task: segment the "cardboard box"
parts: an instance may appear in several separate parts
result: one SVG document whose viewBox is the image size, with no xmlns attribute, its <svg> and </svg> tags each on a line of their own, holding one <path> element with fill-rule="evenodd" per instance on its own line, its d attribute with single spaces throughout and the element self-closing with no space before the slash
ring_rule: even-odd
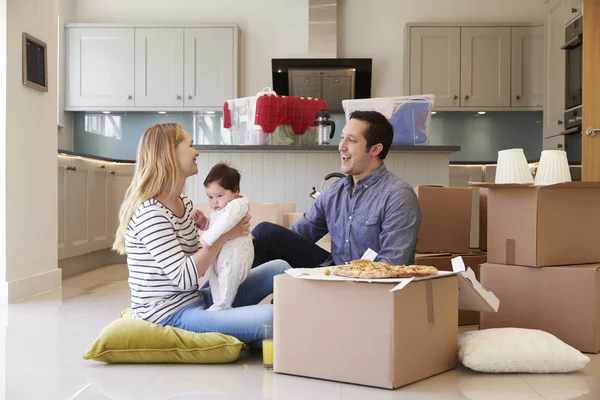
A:
<svg viewBox="0 0 600 400">
<path fill-rule="evenodd" d="M 468 308 L 488 308 L 489 298 L 484 304 L 483 289 L 474 290 L 475 285 L 461 275 L 451 274 L 441 277 L 411 282 L 399 290 L 390 291 L 397 288 L 395 283 L 347 282 L 344 277 L 322 276 L 308 275 L 303 279 L 285 274 L 275 277 L 274 344 L 274 368 L 275 372 L 393 389 L 453 369 L 456 363 L 458 327 L 457 322 L 459 303 Z M 312 269 L 306 274 L 316 274 L 319 269 Z M 296 269 L 287 273 L 298 273 Z"/>
<path fill-rule="evenodd" d="M 528 185 L 514 185 L 476 184 L 489 189 L 487 207 L 488 217 L 487 242 L 488 262 L 494 263 L 535 267 L 595 263 L 600 262 L 600 250 L 595 233 L 600 223 L 600 182 L 570 182 L 550 186 L 536 187 Z"/>
<path fill-rule="evenodd" d="M 481 283 L 498 297 L 501 303 L 498 313 L 481 313 L 481 329 L 511 327 L 537 329 L 549 332 L 568 344 L 583 352 L 598 353 L 600 349 L 600 264 L 581 266 L 570 266 L 546 268 L 534 268 L 493 264 L 485 264 L 480 268 Z"/>
<path fill-rule="evenodd" d="M 487 251 L 487 217 L 488 213 L 487 210 L 487 206 L 488 188 L 479 188 L 479 249 Z"/>
<path fill-rule="evenodd" d="M 447 271 L 452 271 L 453 269 L 451 259 L 458 255 L 444 254 L 416 254 L 415 259 L 415 265 L 428 265 L 436 267 L 438 270 Z M 474 272 L 477 279 L 480 279 L 479 273 L 480 269 L 480 265 L 487 262 L 487 254 L 484 252 L 472 252 L 471 254 L 461 255 L 466 267 L 470 267 Z M 460 310 L 459 313 L 458 326 L 470 325 L 478 325 L 480 321 L 480 313 L 475 311 Z"/>
<path fill-rule="evenodd" d="M 429 252 L 436 253 L 446 252 L 455 253 L 470 253 L 470 247 L 471 210 L 472 204 L 472 189 L 422 185 L 415 188 L 418 198 L 422 216 L 422 223 L 419 231 L 417 243 L 417 251 L 423 253 Z"/>
</svg>

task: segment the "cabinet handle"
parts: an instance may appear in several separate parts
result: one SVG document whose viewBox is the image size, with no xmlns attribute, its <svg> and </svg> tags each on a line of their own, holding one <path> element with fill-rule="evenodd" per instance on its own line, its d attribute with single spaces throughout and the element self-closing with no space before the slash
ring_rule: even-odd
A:
<svg viewBox="0 0 600 400">
<path fill-rule="evenodd" d="M 72 166 L 67 166 L 66 169 L 68 171 L 76 171 L 77 169 L 76 167 Z"/>
<path fill-rule="evenodd" d="M 458 98 L 458 95 L 454 95 L 453 98 L 455 100 L 459 99 Z"/>
<path fill-rule="evenodd" d="M 104 169 L 107 167 L 104 165 L 100 165 L 99 168 Z"/>
<path fill-rule="evenodd" d="M 179 95 L 177 95 L 176 98 L 178 100 L 180 100 L 182 97 Z"/>
<path fill-rule="evenodd" d="M 578 11 L 578 9 L 576 8 L 571 8 L 571 13 L 577 13 Z"/>
<path fill-rule="evenodd" d="M 126 99 L 131 100 L 133 97 L 130 95 L 128 95 L 127 94 Z"/>
<path fill-rule="evenodd" d="M 563 145 L 559 143 L 558 145 L 557 143 L 557 148 L 560 149 L 564 148 L 563 147 Z"/>
<path fill-rule="evenodd" d="M 112 175 L 115 175 L 115 172 L 114 171 L 110 171 L 111 176 Z"/>
<path fill-rule="evenodd" d="M 558 120 L 557 123 L 559 125 L 563 125 L 563 121 L 562 120 Z"/>
<path fill-rule="evenodd" d="M 469 95 L 465 95 L 465 100 L 468 100 L 469 99 Z"/>
<path fill-rule="evenodd" d="M 516 95 L 516 100 L 520 100 L 521 98 L 521 96 L 520 95 Z"/>
<path fill-rule="evenodd" d="M 188 95 L 187 97 L 189 100 L 193 99 L 193 96 L 192 95 Z"/>
</svg>

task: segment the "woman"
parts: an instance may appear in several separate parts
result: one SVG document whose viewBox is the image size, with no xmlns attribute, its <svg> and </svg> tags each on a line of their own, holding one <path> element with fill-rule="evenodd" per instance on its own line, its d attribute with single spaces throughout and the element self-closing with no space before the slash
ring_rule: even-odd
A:
<svg viewBox="0 0 600 400">
<path fill-rule="evenodd" d="M 226 241 L 249 234 L 249 216 L 245 217 L 232 229 L 223 235 L 209 248 L 200 248 L 198 233 L 191 218 L 192 201 L 182 194 L 186 178 L 198 173 L 196 159 L 199 154 L 193 147 L 193 140 L 181 125 L 170 123 L 153 126 L 144 133 L 138 145 L 136 169 L 131 184 L 126 193 L 119 215 L 119 226 L 113 248 L 121 254 L 126 254 L 129 271 L 129 284 L 132 295 L 132 308 L 136 317 L 151 322 L 197 332 L 219 332 L 233 336 L 248 344 L 260 338 L 262 324 L 272 324 L 274 306 L 257 304 L 273 291 L 273 277 L 284 272 L 290 266 L 285 261 L 277 260 L 263 264 L 253 269 L 240 286 L 231 310 L 210 313 L 205 310 L 213 304 L 210 288 L 198 289 L 198 279 L 205 274 Z"/>
</svg>

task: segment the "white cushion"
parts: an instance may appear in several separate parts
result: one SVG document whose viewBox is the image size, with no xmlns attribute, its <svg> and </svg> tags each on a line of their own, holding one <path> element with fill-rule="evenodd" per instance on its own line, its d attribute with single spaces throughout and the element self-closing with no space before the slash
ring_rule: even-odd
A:
<svg viewBox="0 0 600 400">
<path fill-rule="evenodd" d="M 458 344 L 458 357 L 461 363 L 472 370 L 493 373 L 563 373 L 575 371 L 584 368 L 591 359 L 549 333 L 539 330 L 512 328 L 498 328 L 467 332 L 459 335 Z"/>
</svg>

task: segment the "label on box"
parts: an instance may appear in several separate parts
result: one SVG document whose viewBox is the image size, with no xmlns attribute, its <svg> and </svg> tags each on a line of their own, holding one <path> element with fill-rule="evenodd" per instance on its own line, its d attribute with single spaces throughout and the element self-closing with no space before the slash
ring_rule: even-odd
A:
<svg viewBox="0 0 600 400">
<path fill-rule="evenodd" d="M 367 259 L 371 261 L 374 261 L 378 254 L 373 250 L 369 248 L 370 249 L 367 249 L 361 258 L 362 259 Z"/>
<path fill-rule="evenodd" d="M 392 292 L 400 290 L 407 286 L 408 284 L 414 280 L 414 276 L 413 278 L 409 278 L 405 279 L 400 283 L 391 289 L 390 292 Z"/>
<path fill-rule="evenodd" d="M 466 267 L 463 260 L 461 256 L 459 256 L 451 259 L 451 260 L 453 271 L 457 273 L 466 271 Z"/>
</svg>

